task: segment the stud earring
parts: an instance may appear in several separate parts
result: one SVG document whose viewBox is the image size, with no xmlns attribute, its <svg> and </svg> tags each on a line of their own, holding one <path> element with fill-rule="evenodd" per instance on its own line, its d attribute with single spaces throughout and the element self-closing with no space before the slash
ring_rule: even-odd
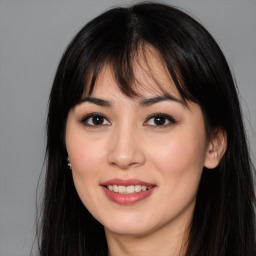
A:
<svg viewBox="0 0 256 256">
<path fill-rule="evenodd" d="M 68 165 L 71 171 L 72 167 L 68 156 L 67 158 L 67 163 L 68 161 L 67 165 Z"/>
</svg>

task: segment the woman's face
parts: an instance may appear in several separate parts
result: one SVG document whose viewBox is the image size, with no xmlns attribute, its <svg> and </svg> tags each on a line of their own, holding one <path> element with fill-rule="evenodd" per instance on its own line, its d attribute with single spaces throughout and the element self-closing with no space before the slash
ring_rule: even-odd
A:
<svg viewBox="0 0 256 256">
<path fill-rule="evenodd" d="M 66 145 L 71 164 L 74 183 L 80 198 L 85 206 L 97 220 L 104 225 L 106 232 L 118 234 L 136 236 L 150 234 L 160 230 L 167 230 L 176 229 L 179 233 L 185 230 L 193 214 L 199 182 L 207 156 L 208 144 L 202 112 L 197 104 L 190 102 L 185 106 L 166 68 L 158 58 L 152 54 L 150 64 L 150 71 L 142 60 L 134 66 L 135 74 L 139 85 L 136 90 L 142 95 L 137 98 L 129 98 L 120 91 L 109 67 L 105 67 L 97 79 L 94 90 L 90 97 L 86 97 L 69 112 L 66 128 Z M 166 97 L 155 82 L 156 81 L 172 96 Z"/>
</svg>

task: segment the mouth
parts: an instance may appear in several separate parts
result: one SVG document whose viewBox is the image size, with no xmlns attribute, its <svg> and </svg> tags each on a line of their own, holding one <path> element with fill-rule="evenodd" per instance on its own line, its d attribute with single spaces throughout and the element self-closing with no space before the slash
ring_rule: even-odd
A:
<svg viewBox="0 0 256 256">
<path fill-rule="evenodd" d="M 150 196 L 154 190 L 156 186 L 156 185 L 134 179 L 127 180 L 117 179 L 114 179 L 107 181 L 100 185 L 102 186 L 106 196 L 112 201 L 119 204 L 124 205 L 131 205 L 143 200 Z"/>
<path fill-rule="evenodd" d="M 144 192 L 151 189 L 152 187 L 153 186 L 137 185 L 122 186 L 116 185 L 109 185 L 105 187 L 110 191 L 114 191 L 113 192 L 121 194 L 131 194 L 138 193 L 142 191 Z"/>
</svg>

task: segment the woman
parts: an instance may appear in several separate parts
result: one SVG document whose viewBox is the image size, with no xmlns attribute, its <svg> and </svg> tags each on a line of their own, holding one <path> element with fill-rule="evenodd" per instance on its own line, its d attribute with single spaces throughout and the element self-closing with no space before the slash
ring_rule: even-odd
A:
<svg viewBox="0 0 256 256">
<path fill-rule="evenodd" d="M 90 22 L 77 34 L 66 50 L 59 65 L 51 92 L 48 118 L 47 169 L 40 241 L 40 255 L 167 255 L 206 256 L 255 255 L 255 235 L 254 194 L 251 168 L 236 89 L 227 63 L 220 49 L 209 33 L 196 21 L 178 9 L 161 4 L 143 3 L 127 8 L 117 8 L 107 11 Z"/>
</svg>

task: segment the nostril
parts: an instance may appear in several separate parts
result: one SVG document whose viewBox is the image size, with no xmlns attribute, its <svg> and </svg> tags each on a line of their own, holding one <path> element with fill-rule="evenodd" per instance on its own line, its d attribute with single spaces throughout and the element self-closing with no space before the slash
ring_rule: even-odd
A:
<svg viewBox="0 0 256 256">
<path fill-rule="evenodd" d="M 145 161 L 145 157 L 144 152 L 142 147 L 140 147 L 139 140 L 140 139 L 135 139 L 135 131 L 132 130 L 127 128 L 127 126 L 122 130 L 121 128 L 117 130 L 112 139 L 109 145 L 108 157 L 108 161 L 110 165 L 119 167 L 121 169 L 127 169 L 138 166 L 142 165 Z"/>
<path fill-rule="evenodd" d="M 127 157 L 117 156 L 113 156 L 113 155 L 109 157 L 110 159 L 109 163 L 113 166 L 116 166 L 120 168 L 121 169 L 128 169 L 134 167 L 139 166 L 143 164 L 144 164 L 145 160 L 146 159 L 142 156 L 139 157 L 138 155 L 134 156 Z"/>
</svg>

